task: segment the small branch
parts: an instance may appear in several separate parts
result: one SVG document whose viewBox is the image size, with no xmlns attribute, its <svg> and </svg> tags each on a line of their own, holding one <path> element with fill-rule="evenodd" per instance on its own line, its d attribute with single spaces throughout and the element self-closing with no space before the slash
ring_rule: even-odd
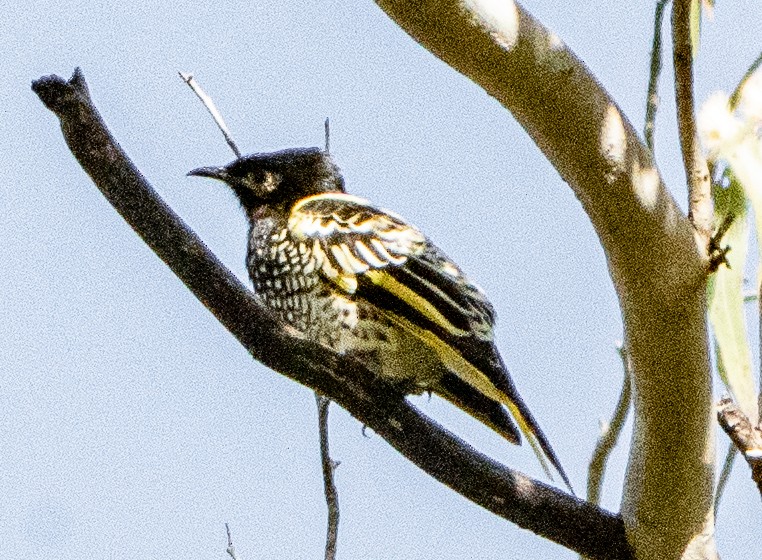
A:
<svg viewBox="0 0 762 560">
<path fill-rule="evenodd" d="M 728 445 L 728 449 L 720 476 L 717 485 L 715 493 L 714 510 L 716 519 L 719 508 L 720 502 L 727 484 L 729 480 L 738 450 L 732 442 Z"/>
<path fill-rule="evenodd" d="M 735 220 L 735 214 L 729 213 L 725 215 L 716 232 L 710 237 L 708 246 L 709 266 L 708 268 L 709 272 L 714 272 L 723 264 L 730 269 L 730 264 L 728 260 L 727 255 L 731 249 L 730 245 L 722 246 L 722 240 L 725 235 Z"/>
<path fill-rule="evenodd" d="M 735 214 L 729 213 L 724 216 L 722 221 L 713 235 L 710 243 L 715 245 L 716 249 L 719 250 L 722 238 L 723 238 L 735 220 Z"/>
<path fill-rule="evenodd" d="M 631 400 L 631 379 L 629 361 L 625 347 L 621 344 L 617 347 L 623 366 L 623 386 L 611 422 L 603 426 L 590 462 L 587 485 L 587 498 L 590 503 L 600 504 L 601 489 L 607 461 L 616 444 L 627 417 Z"/>
<path fill-rule="evenodd" d="M 675 70 L 675 89 L 679 135 L 689 194 L 689 218 L 704 242 L 708 244 L 711 234 L 713 211 L 710 177 L 707 161 L 701 149 L 696 130 L 693 79 L 693 58 L 690 27 L 690 12 L 691 0 L 674 0 L 672 16 L 673 58 Z"/>
<path fill-rule="evenodd" d="M 233 545 L 231 533 L 230 528 L 228 523 L 225 523 L 225 525 L 227 536 L 227 546 L 226 551 L 233 560 L 241 560 L 236 551 Z"/>
<path fill-rule="evenodd" d="M 431 476 L 479 506 L 522 527 L 592 559 L 609 560 L 633 560 L 632 550 L 626 538 L 622 518 L 512 470 L 482 454 L 422 414 L 391 386 L 380 381 L 360 363 L 346 356 L 340 356 L 321 345 L 302 338 L 283 328 L 252 294 L 206 247 L 157 194 L 110 134 L 92 102 L 82 73 L 78 68 L 70 81 L 54 76 L 43 77 L 31 85 L 44 104 L 60 119 L 64 138 L 76 159 L 108 200 L 149 246 L 194 294 L 239 341 L 255 359 L 277 372 L 330 398 L 375 432 L 405 457 Z"/>
<path fill-rule="evenodd" d="M 762 430 L 757 426 L 753 426 L 746 415 L 737 407 L 729 397 L 724 397 L 718 404 L 717 418 L 722 428 L 736 447 L 742 454 L 751 468 L 752 478 L 762 496 Z"/>
<path fill-rule="evenodd" d="M 340 515 L 337 489 L 334 480 L 334 472 L 340 463 L 332 460 L 329 451 L 328 428 L 328 414 L 330 399 L 315 393 L 318 411 L 318 418 L 321 460 L 324 486 L 324 491 L 328 512 L 328 518 L 324 560 L 334 560 L 336 555 L 339 519 Z"/>
<path fill-rule="evenodd" d="M 217 108 L 213 100 L 209 95 L 205 93 L 192 74 L 188 73 L 178 72 L 181 78 L 192 90 L 202 102 L 212 116 L 215 123 L 224 136 L 225 140 L 238 159 L 241 157 L 241 153 L 232 137 L 226 124 L 221 114 Z"/>
<path fill-rule="evenodd" d="M 324 150 L 328 155 L 330 152 L 330 122 L 328 116 L 324 122 L 324 131 L 325 137 L 324 146 Z"/>
<path fill-rule="evenodd" d="M 644 134 L 646 145 L 653 154 L 654 148 L 655 121 L 659 103 L 658 88 L 658 82 L 662 66 L 662 40 L 661 36 L 664 11 L 669 0 L 659 0 L 656 4 L 654 19 L 654 26 L 649 79 L 646 104 L 646 114 L 644 130 Z"/>
</svg>

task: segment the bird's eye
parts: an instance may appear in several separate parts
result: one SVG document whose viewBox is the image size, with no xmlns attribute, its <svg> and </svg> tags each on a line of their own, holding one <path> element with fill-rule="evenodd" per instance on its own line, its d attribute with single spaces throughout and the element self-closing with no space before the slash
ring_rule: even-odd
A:
<svg viewBox="0 0 762 560">
<path fill-rule="evenodd" d="M 249 174 L 247 182 L 255 187 L 256 190 L 260 191 L 264 194 L 269 193 L 276 189 L 280 181 L 280 176 L 276 173 L 265 170 L 260 169 L 253 171 Z"/>
</svg>

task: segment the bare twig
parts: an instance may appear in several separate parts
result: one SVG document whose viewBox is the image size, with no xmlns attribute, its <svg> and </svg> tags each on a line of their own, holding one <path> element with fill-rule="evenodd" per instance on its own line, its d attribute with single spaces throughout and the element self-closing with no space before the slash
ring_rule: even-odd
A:
<svg viewBox="0 0 762 560">
<path fill-rule="evenodd" d="M 736 447 L 742 454 L 751 468 L 752 478 L 762 496 L 762 429 L 757 426 L 753 426 L 749 419 L 729 397 L 724 397 L 718 404 L 717 418 L 721 426 Z"/>
<path fill-rule="evenodd" d="M 728 213 L 723 218 L 715 233 L 710 237 L 708 247 L 709 265 L 708 270 L 713 273 L 723 264 L 729 268 L 730 266 L 727 256 L 731 249 L 730 245 L 722 246 L 722 240 L 733 223 L 736 216 L 732 213 Z"/>
<path fill-rule="evenodd" d="M 183 81 L 189 86 L 202 102 L 213 118 L 216 124 L 222 133 L 227 143 L 237 157 L 241 158 L 241 153 L 232 137 L 226 124 L 221 114 L 217 108 L 213 100 L 209 95 L 205 93 L 192 74 L 188 73 L 178 72 Z"/>
<path fill-rule="evenodd" d="M 654 26 L 649 78 L 646 105 L 646 114 L 644 130 L 645 141 L 648 148 L 653 154 L 655 144 L 654 140 L 656 112 L 657 112 L 659 103 L 658 88 L 658 82 L 662 66 L 662 27 L 664 11 L 669 0 L 659 0 L 656 4 L 654 19 Z"/>
<path fill-rule="evenodd" d="M 714 233 L 710 242 L 714 244 L 718 250 L 723 237 L 724 237 L 735 220 L 736 216 L 732 212 L 726 214 L 723 218 L 715 233 Z"/>
<path fill-rule="evenodd" d="M 623 365 L 623 383 L 621 392 L 611 421 L 603 426 L 591 459 L 588 472 L 587 491 L 587 498 L 589 502 L 599 504 L 600 500 L 602 484 L 606 463 L 617 442 L 627 417 L 631 400 L 631 382 L 630 367 L 626 349 L 623 344 L 619 344 L 617 349 Z"/>
<path fill-rule="evenodd" d="M 593 559 L 610 560 L 631 560 L 633 556 L 620 517 L 510 469 L 485 456 L 423 415 L 391 386 L 380 381 L 357 361 L 334 353 L 323 346 L 296 336 L 284 329 L 256 299 L 162 200 L 109 133 L 92 102 L 81 71 L 76 70 L 70 82 L 54 75 L 34 81 L 32 87 L 46 106 L 58 116 L 65 139 L 73 154 L 107 199 L 151 248 L 255 358 L 268 367 L 330 398 L 372 429 L 403 455 L 431 476 L 478 505 L 522 527 Z"/>
<path fill-rule="evenodd" d="M 732 442 L 728 445 L 728 448 L 715 492 L 714 509 L 716 519 L 719 509 L 719 505 L 728 481 L 729 481 L 732 470 L 738 450 Z"/>
<path fill-rule="evenodd" d="M 324 148 L 326 153 L 330 153 L 330 122 L 328 116 L 325 120 L 324 124 L 325 138 L 325 146 Z"/>
<path fill-rule="evenodd" d="M 233 545 L 231 533 L 230 528 L 228 523 L 225 523 L 226 532 L 227 536 L 227 546 L 226 551 L 233 560 L 241 560 L 236 551 Z"/>
<path fill-rule="evenodd" d="M 693 58 L 690 27 L 690 12 L 691 0 L 674 0 L 672 17 L 673 58 L 675 70 L 675 89 L 678 124 L 681 148 L 689 192 L 689 218 L 704 242 L 708 245 L 711 235 L 713 212 L 710 177 L 707 161 L 701 149 L 696 130 L 693 83 Z"/>
<path fill-rule="evenodd" d="M 328 518 L 324 560 L 334 560 L 336 555 L 339 519 L 340 515 L 337 489 L 334 480 L 334 473 L 339 464 L 331 459 L 329 451 L 328 430 L 328 414 L 330 399 L 315 393 L 318 411 L 318 418 L 321 460 L 323 475 L 325 497 L 328 510 Z"/>
</svg>

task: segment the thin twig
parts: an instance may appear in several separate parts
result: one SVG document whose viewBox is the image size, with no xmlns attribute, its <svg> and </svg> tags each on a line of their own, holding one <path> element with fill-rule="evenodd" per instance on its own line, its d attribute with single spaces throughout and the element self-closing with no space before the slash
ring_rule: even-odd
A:
<svg viewBox="0 0 762 560">
<path fill-rule="evenodd" d="M 720 476 L 716 487 L 714 504 L 715 520 L 716 518 L 720 502 L 728 481 L 729 481 L 732 470 L 738 450 L 732 442 L 728 445 L 728 449 Z"/>
<path fill-rule="evenodd" d="M 335 484 L 334 473 L 339 464 L 331 459 L 329 449 L 328 422 L 328 413 L 331 400 L 316 392 L 315 396 L 317 404 L 321 460 L 324 485 L 324 492 L 328 513 L 324 560 L 335 560 L 336 554 L 340 513 L 337 488 Z M 324 123 L 325 141 L 324 149 L 326 153 L 330 154 L 330 129 L 329 118 L 326 118 Z"/>
<path fill-rule="evenodd" d="M 664 11 L 669 0 L 659 0 L 656 4 L 654 19 L 654 25 L 649 77 L 646 106 L 646 114 L 644 130 L 645 141 L 648 148 L 653 154 L 655 143 L 654 139 L 655 131 L 655 121 L 659 103 L 658 88 L 658 82 L 662 66 L 662 27 Z"/>
<path fill-rule="evenodd" d="M 226 124 L 222 116 L 211 97 L 205 93 L 192 74 L 188 73 L 178 72 L 183 81 L 189 86 L 202 102 L 213 118 L 217 126 L 222 133 L 227 143 L 235 154 L 237 158 L 241 158 L 241 153 L 232 137 Z"/>
<path fill-rule="evenodd" d="M 225 525 L 227 536 L 227 545 L 226 552 L 230 555 L 233 560 L 241 560 L 234 548 L 233 544 L 232 539 L 230 528 L 228 523 L 225 523 Z"/>
<path fill-rule="evenodd" d="M 593 559 L 608 560 L 632 560 L 633 552 L 626 538 L 622 518 L 510 469 L 479 452 L 422 414 L 397 391 L 351 357 L 337 355 L 321 345 L 293 335 L 262 307 L 250 291 L 221 263 L 158 195 L 111 135 L 92 102 L 82 73 L 78 68 L 69 82 L 58 76 L 47 76 L 33 82 L 32 87 L 45 105 L 59 118 L 64 138 L 75 157 L 107 199 L 158 256 L 254 357 L 266 366 L 332 399 L 426 473 L 479 506 L 524 528 Z"/>
<path fill-rule="evenodd" d="M 690 27 L 690 14 L 691 0 L 674 0 L 672 16 L 673 59 L 675 74 L 675 89 L 679 134 L 683 160 L 689 191 L 689 217 L 694 227 L 708 246 L 711 235 L 713 212 L 710 177 L 707 161 L 701 149 L 696 130 L 693 83 L 693 58 Z"/>
<path fill-rule="evenodd" d="M 722 246 L 722 240 L 733 223 L 736 216 L 732 213 L 728 213 L 723 218 L 715 233 L 710 238 L 708 246 L 709 266 L 708 268 L 709 272 L 714 272 L 723 264 L 729 268 L 730 266 L 727 256 L 731 249 L 730 245 Z"/>
<path fill-rule="evenodd" d="M 762 64 L 762 53 L 757 58 L 747 70 L 732 94 L 729 99 L 730 110 L 735 111 L 746 83 Z"/>
<path fill-rule="evenodd" d="M 325 138 L 325 152 L 330 155 L 330 124 L 328 116 L 325 120 L 324 124 Z"/>
<path fill-rule="evenodd" d="M 722 221 L 718 227 L 716 231 L 712 237 L 712 242 L 719 248 L 722 238 L 724 237 L 735 220 L 736 216 L 731 211 L 724 216 Z"/>
<path fill-rule="evenodd" d="M 631 400 L 631 379 L 629 361 L 625 345 L 619 344 L 617 349 L 623 365 L 623 385 L 611 422 L 603 426 L 591 459 L 588 472 L 587 491 L 587 498 L 590 503 L 599 504 L 606 463 L 618 440 L 627 417 Z"/>
<path fill-rule="evenodd" d="M 752 425 L 749 419 L 741 409 L 728 397 L 723 397 L 718 404 L 717 416 L 720 425 L 736 447 L 742 454 L 751 468 L 753 479 L 762 497 L 762 428 Z"/>
<path fill-rule="evenodd" d="M 328 414 L 330 399 L 319 394 L 315 393 L 318 410 L 318 418 L 321 460 L 323 475 L 325 497 L 328 510 L 328 518 L 324 560 L 335 560 L 336 555 L 339 519 L 340 515 L 337 489 L 334 480 L 334 473 L 339 464 L 331 459 L 329 451 L 328 428 Z"/>
</svg>

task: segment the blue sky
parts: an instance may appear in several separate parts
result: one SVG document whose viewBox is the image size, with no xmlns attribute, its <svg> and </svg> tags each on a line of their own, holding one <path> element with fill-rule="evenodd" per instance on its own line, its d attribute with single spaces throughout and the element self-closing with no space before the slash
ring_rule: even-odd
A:
<svg viewBox="0 0 762 560">
<path fill-rule="evenodd" d="M 522 394 L 542 424 L 576 487 L 582 489 L 600 418 L 609 416 L 619 390 L 621 367 L 614 342 L 622 336 L 619 312 L 600 246 L 578 202 L 514 120 L 494 100 L 412 41 L 371 2 L 172 2 L 150 8 L 132 0 L 110 5 L 66 1 L 5 6 L 0 28 L 0 47 L 5 54 L 0 119 L 0 264 L 0 558 L 17 558 L 31 554 L 59 558 L 226 558 L 224 523 L 229 522 L 242 558 L 317 558 L 322 556 L 325 522 L 313 395 L 255 362 L 119 218 L 69 154 L 54 118 L 29 90 L 30 81 L 49 72 L 67 76 L 81 65 L 95 101 L 114 134 L 154 186 L 234 272 L 243 279 L 246 225 L 232 194 L 218 184 L 184 177 L 188 169 L 229 162 L 231 153 L 199 102 L 176 74 L 191 71 L 215 99 L 243 152 L 322 144 L 324 117 L 332 121 L 332 152 L 344 172 L 349 190 L 398 212 L 420 227 L 487 291 L 498 312 L 497 341 Z M 488 514 L 424 475 L 336 406 L 331 409 L 331 441 L 342 505 L 339 558 L 574 558 L 574 554 Z M 642 126 L 652 23 L 651 3 L 562 3 L 539 1 L 525 5 L 583 58 L 639 130 Z M 714 21 L 706 22 L 697 71 L 698 99 L 719 88 L 731 89 L 759 52 L 762 23 L 757 2 L 719 2 Z M 758 524 L 760 504 L 744 465 L 739 465 L 719 513 L 718 538 L 723 560 L 741 559 L 762 546 Z M 540 479 L 542 472 L 528 447 L 515 448 L 442 401 L 417 397 L 413 402 L 481 450 Z M 661 172 L 684 207 L 683 176 L 676 144 L 669 60 L 665 64 L 656 144 Z M 626 441 L 614 453 L 604 492 L 604 506 L 617 510 L 627 451 Z"/>
</svg>

